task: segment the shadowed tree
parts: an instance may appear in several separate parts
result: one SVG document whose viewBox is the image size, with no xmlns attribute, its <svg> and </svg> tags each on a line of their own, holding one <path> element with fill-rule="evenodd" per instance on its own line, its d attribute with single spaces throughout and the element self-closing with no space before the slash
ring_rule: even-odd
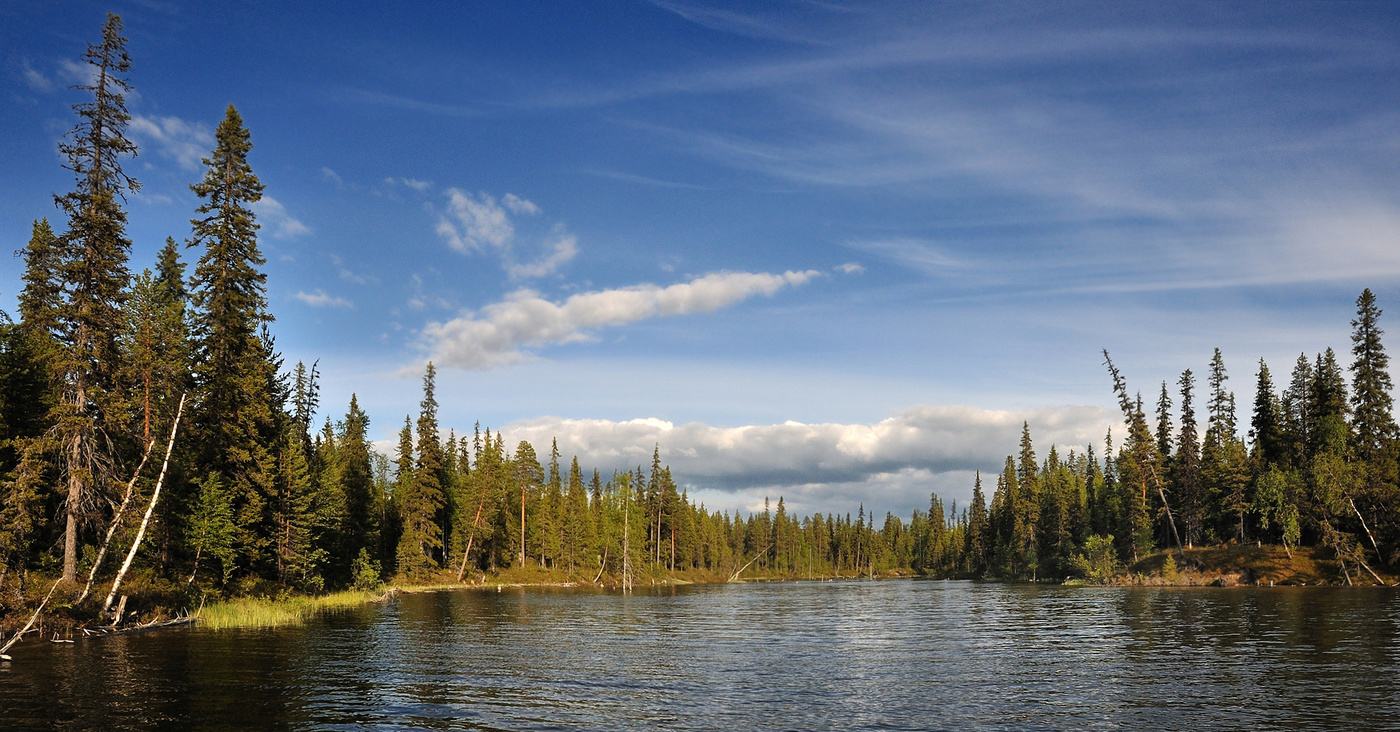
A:
<svg viewBox="0 0 1400 732">
<path fill-rule="evenodd" d="M 126 265 L 131 244 L 125 233 L 126 214 L 121 205 L 126 193 L 139 191 L 139 184 L 122 171 L 121 158 L 135 155 L 138 147 L 125 136 L 129 117 L 124 99 L 132 90 L 126 78 L 130 65 L 120 17 L 109 14 L 99 43 L 88 47 L 84 57 L 91 70 L 91 81 L 74 87 L 92 97 L 72 107 L 80 119 L 59 147 L 75 180 L 74 190 L 54 199 L 68 219 L 68 230 L 57 239 L 59 254 L 55 262 L 67 298 L 57 311 L 61 345 L 55 365 L 64 386 L 55 414 L 67 482 L 63 578 L 75 582 L 79 527 L 97 511 L 99 492 L 111 478 L 114 445 L 108 434 L 109 420 L 119 414 L 117 335 L 121 329 L 123 294 L 130 278 Z"/>
</svg>

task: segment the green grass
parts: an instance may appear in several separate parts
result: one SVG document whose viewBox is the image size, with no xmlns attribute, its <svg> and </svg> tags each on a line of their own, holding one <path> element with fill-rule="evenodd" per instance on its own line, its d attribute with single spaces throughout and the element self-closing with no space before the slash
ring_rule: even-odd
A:
<svg viewBox="0 0 1400 732">
<path fill-rule="evenodd" d="M 215 630 L 272 628 L 299 624 L 319 614 L 334 610 L 355 607 L 379 600 L 383 597 L 383 593 L 352 590 L 315 597 L 290 597 L 279 599 L 257 598 L 239 598 L 204 607 L 198 617 L 198 626 Z"/>
</svg>

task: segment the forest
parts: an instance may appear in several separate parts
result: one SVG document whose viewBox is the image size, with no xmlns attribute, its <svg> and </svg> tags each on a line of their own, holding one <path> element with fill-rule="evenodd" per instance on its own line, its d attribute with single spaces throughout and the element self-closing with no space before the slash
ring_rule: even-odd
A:
<svg viewBox="0 0 1400 732">
<path fill-rule="evenodd" d="M 1248 424 L 1243 425 L 1219 349 L 1204 372 L 1205 434 L 1198 433 L 1197 375 L 1188 368 L 1148 406 L 1103 353 L 1125 423 L 1119 439 L 1108 433 L 1102 447 L 1036 456 L 1029 425 L 988 495 L 979 474 L 970 506 L 945 506 L 936 495 L 908 520 L 887 514 L 790 516 L 783 501 L 746 516 L 710 510 L 692 501 L 653 447 L 651 465 L 605 475 L 542 445 L 506 444 L 500 432 L 476 427 L 469 436 L 440 428 L 434 364 L 426 364 L 419 413 L 405 416 L 394 456 L 377 455 L 369 440 L 370 419 L 354 398 L 333 416 L 321 412 L 318 363 L 285 365 L 273 336 L 254 208 L 265 190 L 248 161 L 253 138 L 235 106 L 229 105 L 193 191 L 201 202 L 178 241 L 172 234 L 149 267 L 133 273 L 124 204 L 141 185 L 122 168 L 138 150 L 127 134 L 130 64 L 119 18 L 112 14 L 84 57 L 93 72 L 58 150 L 73 178 L 72 190 L 55 195 L 56 219 L 38 218 L 25 248 L 17 317 L 0 318 L 0 615 L 24 608 L 36 579 L 61 579 L 64 602 L 76 611 L 107 617 L 122 585 L 192 606 L 196 597 L 316 593 L 385 582 L 457 582 L 529 567 L 564 581 L 629 583 L 684 574 L 713 578 L 915 574 L 938 577 L 1104 581 L 1133 561 L 1162 550 L 1229 543 L 1323 548 L 1334 554 L 1348 580 L 1400 564 L 1400 476 L 1390 380 L 1375 296 L 1367 289 L 1358 299 L 1348 368 L 1333 351 L 1299 357 L 1281 390 L 1261 359 Z"/>
</svg>

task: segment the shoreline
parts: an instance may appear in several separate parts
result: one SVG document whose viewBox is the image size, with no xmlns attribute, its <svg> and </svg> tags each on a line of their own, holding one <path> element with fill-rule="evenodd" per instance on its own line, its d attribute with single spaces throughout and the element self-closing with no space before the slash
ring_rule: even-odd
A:
<svg viewBox="0 0 1400 732">
<path fill-rule="evenodd" d="M 839 573 L 808 576 L 804 573 L 759 574 L 738 578 L 704 570 L 691 570 L 637 578 L 633 586 L 647 588 L 711 584 L 739 584 L 769 582 L 885 580 L 892 579 L 965 580 L 996 583 L 1093 587 L 1349 587 L 1336 560 L 1327 550 L 1314 547 L 1245 546 L 1231 545 L 1185 549 L 1185 566 L 1176 567 L 1177 551 L 1157 552 L 1123 568 L 1101 583 L 1077 579 L 1029 581 L 1006 578 L 911 573 L 897 570 L 880 573 Z M 372 590 L 346 590 L 317 596 L 297 595 L 231 597 L 205 605 L 194 611 L 158 608 L 134 617 L 122 627 L 99 626 L 85 618 L 72 616 L 70 606 L 54 603 L 63 612 L 49 614 L 28 635 L 39 638 L 51 637 L 57 642 L 174 627 L 196 626 L 216 630 L 275 628 L 301 624 L 327 612 L 385 602 L 398 595 L 454 590 L 494 590 L 534 588 L 588 588 L 614 593 L 622 587 L 619 576 L 604 575 L 596 581 L 561 571 L 529 567 L 507 569 L 493 574 L 479 573 L 458 583 L 449 572 L 417 581 L 392 581 Z M 1380 584 L 1367 577 L 1364 582 L 1353 574 L 1351 588 L 1400 586 L 1394 576 L 1384 575 Z M 0 623 L 14 631 L 30 611 L 24 610 L 5 617 Z"/>
</svg>

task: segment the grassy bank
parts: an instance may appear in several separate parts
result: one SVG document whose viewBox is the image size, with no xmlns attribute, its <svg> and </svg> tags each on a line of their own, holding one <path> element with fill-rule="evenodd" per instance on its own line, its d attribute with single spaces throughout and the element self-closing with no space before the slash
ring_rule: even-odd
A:
<svg viewBox="0 0 1400 732">
<path fill-rule="evenodd" d="M 216 630 L 271 628 L 298 624 L 325 612 L 354 607 L 387 599 L 393 592 L 371 592 L 356 590 L 349 590 L 316 597 L 294 596 L 279 598 L 237 598 L 204 607 L 198 615 L 198 626 Z"/>
</svg>

